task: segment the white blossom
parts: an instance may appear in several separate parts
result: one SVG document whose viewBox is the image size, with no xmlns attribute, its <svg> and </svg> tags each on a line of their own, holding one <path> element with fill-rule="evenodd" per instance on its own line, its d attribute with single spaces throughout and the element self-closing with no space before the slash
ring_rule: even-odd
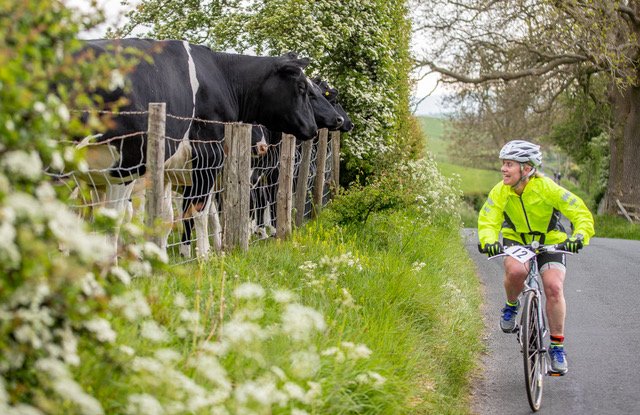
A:
<svg viewBox="0 0 640 415">
<path fill-rule="evenodd" d="M 115 342 L 116 338 L 116 333 L 112 328 L 110 323 L 106 320 L 101 318 L 95 318 L 85 322 L 83 326 L 93 333 L 96 337 L 96 339 L 104 343 L 111 343 Z"/>
<path fill-rule="evenodd" d="M 297 303 L 287 304 L 282 316 L 282 328 L 285 333 L 289 335 L 295 340 L 306 340 L 315 332 L 321 332 L 325 330 L 326 326 L 323 316 L 318 312 L 312 308 L 303 306 Z"/>
<path fill-rule="evenodd" d="M 258 284 L 252 283 L 243 283 L 234 290 L 234 296 L 239 299 L 250 300 L 263 298 L 265 294 L 263 287 Z"/>
<path fill-rule="evenodd" d="M 14 151 L 9 151 L 3 154 L 2 159 L 0 159 L 0 166 L 6 170 L 9 175 L 15 178 L 20 178 L 33 181 L 37 180 L 41 177 L 43 169 L 43 165 L 38 153 L 34 151 L 28 153 L 21 150 L 16 150 Z"/>
<path fill-rule="evenodd" d="M 131 415 L 163 415 L 165 412 L 163 407 L 160 403 L 154 396 L 147 394 L 133 394 L 128 397 L 128 403 L 124 413 Z"/>
<path fill-rule="evenodd" d="M 167 331 L 154 320 L 147 320 L 142 323 L 141 328 L 141 336 L 153 342 L 159 343 L 169 341 L 169 336 Z"/>
<path fill-rule="evenodd" d="M 321 367 L 320 357 L 316 352 L 308 350 L 294 351 L 290 356 L 291 370 L 296 377 L 300 379 L 307 379 L 311 378 L 317 374 Z"/>
</svg>

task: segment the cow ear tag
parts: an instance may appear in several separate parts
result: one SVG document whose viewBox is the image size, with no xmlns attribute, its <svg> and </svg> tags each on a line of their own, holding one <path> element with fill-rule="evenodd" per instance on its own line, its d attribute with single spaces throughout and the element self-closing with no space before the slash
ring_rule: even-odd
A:
<svg viewBox="0 0 640 415">
<path fill-rule="evenodd" d="M 325 93 L 325 96 L 329 96 L 330 94 L 327 90 Z"/>
</svg>

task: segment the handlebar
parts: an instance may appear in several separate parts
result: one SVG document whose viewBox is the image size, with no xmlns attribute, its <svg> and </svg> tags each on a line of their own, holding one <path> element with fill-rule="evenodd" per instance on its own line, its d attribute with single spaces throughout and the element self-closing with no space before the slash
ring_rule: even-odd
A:
<svg viewBox="0 0 640 415">
<path fill-rule="evenodd" d="M 563 253 L 572 255 L 574 253 L 567 250 L 564 243 L 545 245 L 541 245 L 538 241 L 534 241 L 530 244 L 522 245 L 521 246 L 534 252 L 537 254 L 540 254 L 546 252 Z M 489 252 L 478 243 L 478 249 L 480 253 L 486 254 Z M 504 251 L 500 251 L 502 252 L 489 258 L 495 258 L 507 255 Z"/>
</svg>

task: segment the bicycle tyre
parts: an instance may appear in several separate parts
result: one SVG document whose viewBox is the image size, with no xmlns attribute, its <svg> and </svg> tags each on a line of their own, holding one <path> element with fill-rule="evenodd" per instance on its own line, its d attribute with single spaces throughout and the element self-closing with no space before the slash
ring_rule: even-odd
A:
<svg viewBox="0 0 640 415">
<path fill-rule="evenodd" d="M 524 296 L 521 325 L 521 334 L 525 381 L 528 399 L 530 406 L 533 411 L 538 411 L 541 405 L 544 379 L 546 367 L 542 350 L 543 350 L 542 328 L 538 316 L 538 312 L 540 305 L 539 298 L 532 292 L 527 292 Z"/>
</svg>

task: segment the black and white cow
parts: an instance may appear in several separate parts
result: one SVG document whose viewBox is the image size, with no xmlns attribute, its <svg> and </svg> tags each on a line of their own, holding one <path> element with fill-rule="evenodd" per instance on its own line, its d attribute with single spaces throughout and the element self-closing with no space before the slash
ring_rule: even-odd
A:
<svg viewBox="0 0 640 415">
<path fill-rule="evenodd" d="M 197 220 L 204 217 L 208 211 L 216 212 L 218 200 L 211 200 L 202 197 L 210 189 L 197 189 L 193 187 L 187 189 L 187 193 L 183 204 L 184 228 L 181 240 L 180 252 L 182 256 L 189 257 L 191 253 L 190 247 L 192 227 L 196 225 L 197 246 L 200 247 L 203 242 L 206 246 L 206 241 L 201 241 L 201 237 L 207 234 L 206 226 Z M 317 127 L 322 128 L 337 129 L 341 127 L 344 121 L 343 117 L 338 113 L 334 107 L 326 98 L 318 86 L 308 78 L 308 94 Z M 273 146 L 278 143 L 282 134 L 269 131 L 266 127 L 257 125 L 252 128 L 252 149 L 267 147 L 266 140 Z M 219 249 L 219 227 L 214 225 L 214 245 Z M 257 174 L 256 170 L 263 170 L 258 166 L 261 162 L 254 158 L 252 164 L 253 174 Z M 269 154 L 271 160 L 279 155 L 273 151 Z M 213 221 L 218 221 L 214 213 L 209 215 Z M 200 181 L 205 184 L 213 179 L 207 178 Z M 286 56 L 296 58 L 291 53 Z M 210 204 L 208 208 L 204 208 L 207 202 Z M 196 221 L 190 218 L 195 214 Z M 196 170 L 200 173 L 205 171 L 201 169 Z M 257 194 L 253 190 L 251 196 Z M 216 163 L 206 163 L 211 166 Z M 195 211 L 202 212 L 196 215 Z M 307 140 L 303 136 L 301 140 Z"/>
<path fill-rule="evenodd" d="M 211 146 L 209 142 L 222 140 L 223 126 L 208 121 L 232 122 L 239 121 L 264 125 L 271 129 L 284 131 L 303 139 L 311 139 L 316 135 L 317 127 L 309 98 L 309 82 L 303 71 L 309 61 L 290 54 L 277 57 L 261 57 L 214 52 L 206 47 L 175 40 L 158 41 L 147 39 L 122 39 L 118 40 L 86 40 L 83 50 L 76 55 L 81 59 L 94 59 L 101 54 L 121 54 L 141 59 L 134 70 L 125 76 L 125 86 L 109 92 L 96 91 L 107 104 L 124 97 L 128 103 L 119 110 L 123 112 L 146 111 L 151 102 L 165 102 L 167 111 L 166 136 L 177 140 L 166 140 L 165 153 L 165 167 L 191 167 L 191 175 L 185 195 L 194 205 L 205 206 L 214 179 L 215 163 L 222 163 L 221 146 Z M 101 160 L 101 166 L 107 166 L 109 183 L 120 183 L 125 190 L 132 180 L 144 174 L 146 169 L 146 135 L 133 135 L 147 130 L 147 118 L 126 114 L 112 116 L 109 129 L 94 140 L 116 151 L 103 152 L 116 155 L 110 161 Z M 166 183 L 165 195 L 170 195 L 171 183 Z M 165 210 L 171 212 L 170 197 L 166 197 L 169 201 Z M 208 250 L 204 245 L 201 250 L 202 255 Z M 123 191 L 125 199 L 128 190 Z"/>
</svg>

